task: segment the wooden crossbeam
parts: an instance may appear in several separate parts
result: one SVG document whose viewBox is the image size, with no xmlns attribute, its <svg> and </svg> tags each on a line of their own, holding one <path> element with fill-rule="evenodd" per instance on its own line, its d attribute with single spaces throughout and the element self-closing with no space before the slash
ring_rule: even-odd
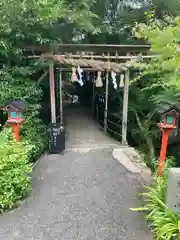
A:
<svg viewBox="0 0 180 240">
<path fill-rule="evenodd" d="M 95 44 L 58 44 L 56 45 L 33 45 L 25 46 L 24 49 L 27 50 L 42 52 L 51 52 L 55 53 L 64 52 L 70 52 L 85 51 L 104 52 L 148 52 L 151 46 L 149 45 L 119 45 Z"/>
<path fill-rule="evenodd" d="M 56 69 L 58 69 L 64 72 L 70 72 L 68 71 L 72 72 L 72 67 L 66 67 L 68 68 L 60 67 L 56 67 Z M 84 68 L 83 66 L 83 71 L 97 71 L 97 69 L 91 68 Z"/>
<path fill-rule="evenodd" d="M 157 55 L 145 55 L 129 56 L 112 56 L 92 55 L 94 56 L 86 55 L 55 55 L 61 57 L 66 58 L 70 57 L 72 59 L 85 59 L 102 60 L 120 60 L 124 61 L 140 59 L 146 60 L 151 59 L 157 57 Z M 27 57 L 31 59 L 35 58 L 39 58 L 42 56 L 40 55 L 35 55 L 31 56 L 29 56 Z"/>
</svg>

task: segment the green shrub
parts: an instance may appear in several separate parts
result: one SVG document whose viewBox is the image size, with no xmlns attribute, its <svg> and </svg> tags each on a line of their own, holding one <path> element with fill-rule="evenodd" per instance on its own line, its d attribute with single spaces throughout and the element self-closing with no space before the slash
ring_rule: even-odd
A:
<svg viewBox="0 0 180 240">
<path fill-rule="evenodd" d="M 39 111 L 41 107 L 41 105 L 37 104 L 30 104 L 28 108 L 25 112 L 25 121 L 23 125 L 21 127 L 21 137 L 22 141 L 27 141 L 33 145 L 33 148 L 30 154 L 29 158 L 31 162 L 35 162 L 40 156 L 43 152 L 45 148 L 46 138 L 45 130 L 45 126 L 42 122 L 42 121 L 39 117 Z"/>
<path fill-rule="evenodd" d="M 33 67 L 15 66 L 11 67 L 4 67 L 0 73 L 1 80 L 0 83 L 0 88 L 5 90 L 0 92 L 0 102 L 2 107 L 8 104 L 10 100 L 14 100 L 19 99 L 24 100 L 28 103 L 28 107 L 25 109 L 24 116 L 24 123 L 21 127 L 21 142 L 27 141 L 34 146 L 32 151 L 29 152 L 29 157 L 31 162 L 37 161 L 37 158 L 43 153 L 45 143 L 45 139 L 43 135 L 45 127 L 42 123 L 39 115 L 41 107 L 39 103 L 41 99 L 42 95 L 42 90 L 33 79 L 32 75 L 36 71 Z M 4 111 L 3 120 L 6 121 L 7 117 L 6 111 Z M 2 123 L 2 118 L 1 121 Z"/>
<path fill-rule="evenodd" d="M 21 127 L 20 135 L 21 137 L 21 142 L 17 143 L 11 140 L 12 133 L 10 133 L 11 129 L 3 129 L 0 133 L 0 211 L 13 208 L 18 202 L 27 195 L 31 187 L 29 176 L 29 172 L 31 172 L 31 164 L 37 160 L 44 150 L 46 138 L 45 137 L 45 127 L 39 117 L 39 114 L 41 106 L 38 104 L 41 98 L 42 91 L 31 78 L 32 72 L 28 67 L 9 67 L 3 69 L 0 74 L 2 81 L 0 83 L 5 91 L 0 92 L 0 100 L 2 108 L 12 99 L 20 99 L 28 101 L 28 107 L 24 113 L 24 123 Z M 7 114 L 5 110 L 3 113 L 3 123 L 7 118 Z"/>
<path fill-rule="evenodd" d="M 172 156 L 171 156 L 167 158 L 164 164 L 163 178 L 166 180 L 167 180 L 168 174 L 168 169 L 171 167 L 175 167 L 176 165 L 176 159 Z M 158 176 L 158 172 L 156 171 L 158 171 L 159 159 L 153 159 L 152 162 L 152 169 L 156 177 Z"/>
<path fill-rule="evenodd" d="M 15 207 L 17 203 L 27 195 L 31 189 L 31 185 L 30 174 L 32 170 L 31 165 L 29 162 L 29 153 L 33 150 L 33 146 L 28 144 L 28 142 L 22 142 L 18 143 L 13 140 L 11 136 L 12 136 L 11 129 L 4 129 L 0 134 L 0 212 Z"/>
<path fill-rule="evenodd" d="M 172 212 L 171 211 L 166 205 L 164 200 L 166 195 L 166 190 L 167 182 L 163 179 L 158 179 L 157 181 L 157 185 L 153 188 L 147 188 L 149 191 L 146 193 L 141 194 L 144 196 L 146 204 L 145 207 L 148 212 L 147 219 L 149 220 L 150 226 L 156 237 L 156 240 L 179 240 L 180 238 L 180 216 L 177 215 Z"/>
<path fill-rule="evenodd" d="M 146 211 L 147 213 L 147 217 L 149 224 L 150 227 L 154 233 L 156 238 L 156 240 L 180 240 L 180 215 L 175 214 L 166 206 L 165 202 L 166 202 L 167 180 L 167 173 L 168 167 L 172 166 L 174 162 L 172 158 L 168 158 L 166 162 L 163 177 L 160 178 L 156 176 L 156 181 L 153 187 L 151 189 L 150 187 L 146 187 L 147 192 L 140 194 L 140 195 L 144 197 L 145 205 L 144 207 L 137 209 L 132 209 L 130 210 L 137 211 Z"/>
</svg>

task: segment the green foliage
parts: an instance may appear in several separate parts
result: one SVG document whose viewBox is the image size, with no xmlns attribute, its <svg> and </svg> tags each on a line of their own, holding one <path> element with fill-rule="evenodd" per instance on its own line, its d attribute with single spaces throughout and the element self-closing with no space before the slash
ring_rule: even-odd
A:
<svg viewBox="0 0 180 240">
<path fill-rule="evenodd" d="M 143 43 L 145 42 L 141 39 L 134 38 L 132 33 L 132 29 L 135 25 L 136 22 L 141 23 L 147 23 L 147 16 L 143 13 L 147 12 L 149 13 L 152 9 L 154 12 L 154 16 L 159 19 L 163 19 L 165 14 L 172 16 L 179 16 L 180 8 L 180 1 L 178 0 L 131 0 L 127 1 L 123 0 L 108 0 L 104 1 L 100 0 L 96 0 L 91 9 L 92 9 L 93 13 L 97 14 L 99 18 L 98 21 L 98 35 L 94 35 L 90 33 L 86 35 L 85 41 L 88 42 L 95 43 L 118 44 L 125 44 L 129 43 L 130 44 Z"/>
<path fill-rule="evenodd" d="M 175 16 L 179 15 L 180 9 L 180 4 L 179 0 L 170 0 L 172 1 L 166 0 L 152 0 L 152 7 L 155 11 L 156 17 L 161 18 L 166 14 L 173 16 Z"/>
<path fill-rule="evenodd" d="M 148 157 L 146 158 L 149 166 L 153 167 L 152 159 L 154 159 L 155 155 L 154 145 L 155 146 L 159 145 L 158 140 L 160 140 L 159 131 L 156 124 L 160 117 L 157 113 L 157 106 L 161 107 L 164 103 L 170 103 L 172 104 L 177 103 L 179 97 L 180 79 L 180 54 L 179 50 L 180 22 L 180 17 L 171 18 L 173 17 L 166 17 L 162 20 L 154 18 L 154 12 L 146 13 L 148 21 L 147 23 L 143 23 L 137 24 L 135 34 L 137 38 L 145 40 L 151 44 L 150 52 L 155 57 L 147 61 L 136 60 L 131 62 L 132 66 L 139 71 L 132 76 L 133 79 L 131 83 L 129 105 L 129 123 L 131 135 L 136 139 L 138 139 L 138 143 L 144 150 Z M 138 128 L 134 126 L 137 123 Z"/>
<path fill-rule="evenodd" d="M 90 7 L 93 3 L 93 1 L 87 0 L 85 1 L 71 2 L 70 3 L 66 0 L 55 0 L 45 1 L 39 0 L 35 1 L 31 0 L 27 1 L 15 0 L 6 0 L 0 3 L 0 32 L 3 37 L 1 39 L 0 52 L 5 54 L 7 57 L 7 51 L 12 53 L 14 46 L 21 48 L 25 44 L 41 43 L 41 44 L 54 41 L 59 41 L 65 40 L 72 41 L 74 36 L 79 32 L 86 32 L 93 31 L 94 27 L 93 23 L 97 16 L 91 12 Z"/>
<path fill-rule="evenodd" d="M 29 163 L 29 154 L 32 150 L 33 146 L 26 142 L 25 141 L 20 143 L 15 142 L 11 137 L 12 133 L 11 134 L 11 129 L 4 129 L 0 134 L 0 211 L 2 211 L 13 208 L 16 204 L 28 194 L 31 188 L 30 177 L 31 170 L 31 166 Z"/>
<path fill-rule="evenodd" d="M 173 161 L 172 158 L 168 158 L 165 164 L 165 167 L 163 177 L 160 178 L 156 176 L 156 181 L 153 187 L 146 187 L 146 192 L 139 195 L 143 196 L 143 198 L 145 202 L 145 206 L 141 208 L 133 209 L 133 208 L 130 210 L 135 211 L 146 211 L 147 213 L 147 218 L 149 222 L 149 226 L 155 234 L 156 240 L 173 240 L 171 239 L 179 240 L 180 238 L 180 216 L 176 215 L 165 205 L 166 199 L 168 168 L 173 165 Z"/>
<path fill-rule="evenodd" d="M 175 239 L 180 239 L 180 223 L 179 216 L 170 211 L 172 210 L 168 209 L 164 201 L 164 198 L 166 194 L 166 190 L 167 182 L 163 179 L 159 179 L 155 188 L 148 188 L 146 189 L 150 191 L 147 193 L 142 194 L 146 200 L 146 204 L 145 207 L 149 212 L 148 216 L 147 214 L 147 219 L 149 220 L 150 224 L 150 226 L 155 234 L 156 238 L 156 240 L 164 240 L 162 239 L 170 240 L 174 238 Z"/>
<path fill-rule="evenodd" d="M 180 53 L 179 48 L 180 26 L 180 17 L 173 18 L 167 17 L 163 21 L 151 18 L 147 24 L 138 24 L 136 30 L 136 35 L 138 38 L 142 38 L 148 41 L 151 45 L 151 52 L 157 56 L 152 59 L 147 63 L 141 63 L 137 64 L 142 70 L 141 74 L 139 74 L 138 79 L 143 78 L 141 77 L 154 74 L 154 78 L 151 82 L 149 88 L 159 88 L 159 90 L 165 90 L 170 87 L 172 87 L 179 90 L 180 84 Z"/>
<path fill-rule="evenodd" d="M 2 106 L 8 105 L 8 101 L 15 99 L 22 99 L 27 101 L 29 105 L 25 112 L 25 119 L 24 123 L 21 128 L 21 134 L 22 140 L 27 140 L 33 144 L 35 149 L 33 149 L 33 157 L 32 161 L 34 161 L 35 156 L 38 156 L 43 151 L 44 147 L 44 139 L 43 132 L 46 130 L 39 118 L 39 111 L 41 107 L 38 103 L 41 98 L 41 89 L 29 77 L 32 73 L 31 69 L 27 67 L 13 67 L 9 68 L 3 68 L 0 74 L 1 79 L 0 83 L 1 89 L 4 89 L 0 93 L 0 101 Z"/>
<path fill-rule="evenodd" d="M 171 167 L 175 167 L 176 163 L 176 159 L 174 157 L 170 156 L 169 155 L 165 162 L 164 167 L 164 175 L 163 177 L 166 181 L 167 179 L 168 169 Z M 152 160 L 153 166 L 153 171 L 156 177 L 157 175 L 158 177 L 157 168 L 158 170 L 159 159 L 156 159 L 156 158 Z"/>
<path fill-rule="evenodd" d="M 29 78 L 32 73 L 31 69 L 27 67 L 20 67 L 16 66 L 10 68 L 6 67 L 2 68 L 0 72 L 0 76 L 1 80 L 0 83 L 0 88 L 4 90 L 0 92 L 0 101 L 1 105 L 6 105 L 8 100 L 9 101 L 15 99 L 22 99 L 27 101 L 30 103 L 36 103 L 40 100 L 41 96 L 41 91 L 39 87 Z"/>
</svg>

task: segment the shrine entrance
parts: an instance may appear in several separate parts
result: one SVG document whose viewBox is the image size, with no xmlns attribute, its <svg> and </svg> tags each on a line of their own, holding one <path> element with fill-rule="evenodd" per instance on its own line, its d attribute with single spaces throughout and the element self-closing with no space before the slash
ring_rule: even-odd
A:
<svg viewBox="0 0 180 240">
<path fill-rule="evenodd" d="M 128 106 L 128 101 L 130 74 L 130 60 L 135 59 L 147 59 L 152 57 L 147 55 L 149 45 L 104 45 L 82 44 L 61 44 L 57 46 L 44 45 L 46 46 L 30 46 L 26 49 L 31 52 L 30 60 L 36 58 L 46 63 L 44 74 L 38 79 L 38 83 L 42 81 L 46 75 L 49 75 L 51 114 L 51 123 L 59 122 L 65 125 L 66 137 L 66 148 L 69 149 L 82 147 L 89 148 L 117 146 L 118 142 L 107 136 L 107 133 L 117 137 L 123 146 L 127 144 L 127 128 Z M 122 95 L 122 103 L 118 111 L 112 113 L 109 109 L 110 87 Z M 47 71 L 47 64 L 49 68 Z"/>
<path fill-rule="evenodd" d="M 66 149 L 68 150 L 72 150 L 87 149 L 85 150 L 95 149 L 112 148 L 116 146 L 118 146 L 118 142 L 112 138 L 111 138 L 105 134 L 104 135 L 103 127 L 96 121 L 92 117 L 92 115 L 89 109 L 79 104 L 69 104 L 64 110 L 64 116 L 65 120 L 64 120 L 66 128 Z"/>
</svg>

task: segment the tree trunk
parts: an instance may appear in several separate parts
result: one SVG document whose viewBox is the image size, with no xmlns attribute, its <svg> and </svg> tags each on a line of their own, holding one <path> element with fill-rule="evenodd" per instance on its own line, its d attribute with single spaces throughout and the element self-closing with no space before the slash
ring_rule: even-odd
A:
<svg viewBox="0 0 180 240">
<path fill-rule="evenodd" d="M 155 157 L 155 152 L 152 140 L 148 133 L 147 132 L 147 131 L 143 126 L 137 113 L 136 111 L 135 114 L 135 115 L 137 123 L 146 141 L 148 148 L 149 154 L 149 158 L 150 156 L 151 162 Z"/>
</svg>

